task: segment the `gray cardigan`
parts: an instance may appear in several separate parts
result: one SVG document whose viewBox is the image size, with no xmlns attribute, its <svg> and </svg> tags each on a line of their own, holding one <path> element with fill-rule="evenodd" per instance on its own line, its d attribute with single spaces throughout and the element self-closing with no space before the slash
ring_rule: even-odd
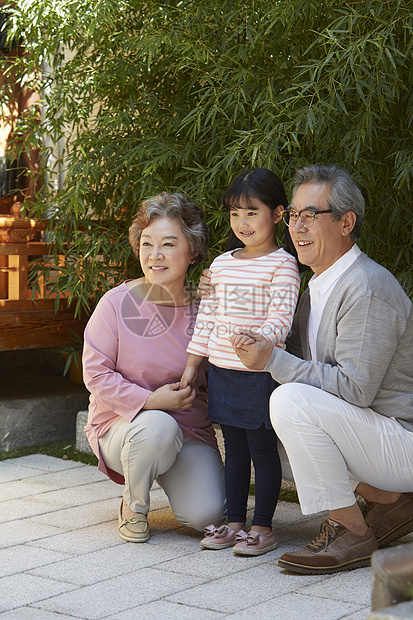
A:
<svg viewBox="0 0 413 620">
<path fill-rule="evenodd" d="M 352 404 L 362 407 L 368 407 L 385 416 L 394 417 L 409 431 L 413 431 L 413 317 L 412 304 L 400 285 L 392 274 L 362 253 L 338 280 L 326 304 L 317 335 L 317 357 L 321 362 L 311 361 L 307 332 L 310 303 L 308 288 L 301 298 L 287 343 L 287 352 L 275 347 L 265 368 L 278 383 L 296 382 L 312 385 L 337 396 Z"/>
</svg>

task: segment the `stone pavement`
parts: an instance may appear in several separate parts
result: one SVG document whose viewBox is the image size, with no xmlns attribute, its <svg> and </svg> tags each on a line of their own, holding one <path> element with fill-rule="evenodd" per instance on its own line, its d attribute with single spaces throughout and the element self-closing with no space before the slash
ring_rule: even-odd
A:
<svg viewBox="0 0 413 620">
<path fill-rule="evenodd" d="M 304 517 L 296 504 L 280 502 L 274 520 L 274 528 L 280 548 L 259 558 L 234 557 L 230 548 L 220 551 L 201 550 L 199 543 L 200 534 L 181 526 L 174 518 L 163 491 L 157 486 L 151 491 L 150 540 L 143 544 L 125 543 L 117 535 L 117 515 L 122 488 L 106 478 L 95 467 L 42 455 L 33 455 L 0 462 L 0 620 L 66 620 L 70 618 L 124 620 L 167 618 L 171 620 L 265 619 L 324 620 L 366 620 L 370 611 L 371 581 L 369 568 L 327 576 L 296 576 L 284 574 L 276 563 L 283 552 L 306 544 L 318 531 L 319 517 Z"/>
</svg>

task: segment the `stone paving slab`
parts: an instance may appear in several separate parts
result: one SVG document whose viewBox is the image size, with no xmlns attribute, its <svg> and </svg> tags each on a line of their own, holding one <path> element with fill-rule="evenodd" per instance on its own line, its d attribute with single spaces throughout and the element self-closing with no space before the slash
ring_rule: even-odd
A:
<svg viewBox="0 0 413 620">
<path fill-rule="evenodd" d="M 119 500 L 117 499 L 99 500 L 85 505 L 59 509 L 53 509 L 49 512 L 45 511 L 41 514 L 38 514 L 29 519 L 30 522 L 43 525 L 52 526 L 66 531 L 78 529 L 86 526 L 111 521 L 119 508 Z"/>
<path fill-rule="evenodd" d="M 393 606 L 374 611 L 368 618 L 368 620 L 413 620 L 413 600 L 408 601 L 403 601 Z"/>
<path fill-rule="evenodd" d="M 235 572 L 212 582 L 169 596 L 167 600 L 182 604 L 188 604 L 198 608 L 210 609 L 224 613 L 230 614 L 254 607 L 281 594 L 295 591 L 299 587 L 309 583 L 313 583 L 320 580 L 320 576 L 299 576 L 283 575 L 275 564 L 264 563 L 250 568 L 244 566 L 244 570 Z"/>
<path fill-rule="evenodd" d="M 333 601 L 310 596 L 301 595 L 296 593 L 292 593 L 284 596 L 277 597 L 248 609 L 245 609 L 232 615 L 230 619 L 239 620 L 256 620 L 264 618 L 294 618 L 294 620 L 339 620 L 343 618 L 347 618 L 350 613 L 354 611 L 354 607 L 342 602 Z"/>
<path fill-rule="evenodd" d="M 8 548 L 0 549 L 0 577 L 21 573 L 23 566 L 27 571 L 39 567 L 50 566 L 68 557 L 66 553 L 57 551 L 33 547 L 26 545 L 16 545 Z"/>
<path fill-rule="evenodd" d="M 157 601 L 127 610 L 114 615 L 109 616 L 104 620 L 136 620 L 140 618 L 147 620 L 159 620 L 165 618 L 172 618 L 176 620 L 219 620 L 225 618 L 225 614 L 208 610 L 179 605 L 171 602 L 162 600 L 163 601 Z"/>
<path fill-rule="evenodd" d="M 37 470 L 45 472 L 56 472 L 65 470 L 82 468 L 84 465 L 79 462 L 51 457 L 40 454 L 33 454 L 1 462 L 12 467 L 16 465 L 28 468 L 31 470 Z"/>
<path fill-rule="evenodd" d="M 111 521 L 106 523 L 95 525 L 89 527 L 67 532 L 59 532 L 54 535 L 29 542 L 25 545 L 28 547 L 32 546 L 61 552 L 73 556 L 81 555 L 93 552 L 103 548 L 121 545 L 122 541 L 117 534 L 115 523 Z"/>
<path fill-rule="evenodd" d="M 1 524 L 0 531 L 0 548 L 9 548 L 13 546 L 31 542 L 51 536 L 55 535 L 60 532 L 57 528 L 45 525 L 40 525 L 23 519 L 21 520 L 15 520 Z"/>
<path fill-rule="evenodd" d="M 1 620 L 74 620 L 72 615 L 59 614 L 26 606 L 27 607 L 20 607 L 16 609 L 0 613 Z"/>
<path fill-rule="evenodd" d="M 195 584 L 202 584 L 202 579 L 191 576 L 184 576 L 172 573 L 167 574 L 152 568 L 146 568 L 135 570 L 130 570 L 127 574 L 109 579 L 103 580 L 98 583 L 43 600 L 36 606 L 52 611 L 69 614 L 89 620 L 103 618 L 110 614 L 114 614 L 137 605 L 160 599 L 177 592 L 186 591 Z"/>
<path fill-rule="evenodd" d="M 178 554 L 177 549 L 159 545 L 152 545 L 148 543 L 141 546 L 138 553 L 132 544 L 122 544 L 92 552 L 87 554 L 87 562 L 84 555 L 62 560 L 28 571 L 29 574 L 79 585 L 89 585 L 100 582 L 103 576 L 108 579 L 129 573 L 132 565 L 134 571 L 143 568 L 153 567 L 166 562 L 173 558 L 178 562 L 176 558 Z M 182 550 L 180 555 L 186 555 L 186 551 Z M 196 575 L 202 579 L 207 575 Z M 193 573 L 188 573 L 190 577 Z"/>
<path fill-rule="evenodd" d="M 0 580 L 0 611 L 11 609 L 18 608 L 27 604 L 36 603 L 45 599 L 74 589 L 76 587 L 71 584 L 60 582 L 50 579 L 45 579 L 20 572 L 21 573 L 5 577 Z"/>
<path fill-rule="evenodd" d="M 26 468 L 19 468 L 22 473 L 32 473 L 25 478 L 20 478 L 18 485 L 14 484 L 14 480 L 7 482 L 2 482 L 2 466 L 9 461 L 2 461 L 0 469 L 0 501 L 14 499 L 19 499 L 33 495 L 35 490 L 37 494 L 63 490 L 68 492 L 71 487 L 80 488 L 83 484 L 87 487 L 93 482 L 98 482 L 103 485 L 109 490 L 114 484 L 95 468 L 88 467 L 65 470 L 54 473 L 38 472 L 35 475 Z"/>
<path fill-rule="evenodd" d="M 296 504 L 280 502 L 273 523 L 279 546 L 276 550 L 258 558 L 242 558 L 234 556 L 230 548 L 218 552 L 202 550 L 199 544 L 201 534 L 179 524 L 173 515 L 164 492 L 156 484 L 151 492 L 150 539 L 146 544 L 126 544 L 117 535 L 117 516 L 122 488 L 106 479 L 95 467 L 42 455 L 34 455 L 0 462 L 0 620 L 66 620 L 70 618 L 122 620 L 166 618 L 173 620 L 263 619 L 302 620 L 366 620 L 370 612 L 370 568 L 329 576 L 309 576 L 287 575 L 276 565 L 281 554 L 309 542 L 318 531 L 320 516 L 304 517 Z M 253 498 L 249 498 L 249 520 L 252 512 Z"/>
<path fill-rule="evenodd" d="M 350 571 L 344 574 L 331 575 L 329 579 L 315 584 L 311 589 L 312 595 L 322 598 L 328 598 L 332 600 L 343 601 L 358 606 L 363 599 L 365 592 L 369 590 L 371 586 L 371 572 L 370 568 L 363 568 L 354 571 Z M 304 589 L 297 589 L 298 594 L 305 594 L 308 592 Z"/>
</svg>

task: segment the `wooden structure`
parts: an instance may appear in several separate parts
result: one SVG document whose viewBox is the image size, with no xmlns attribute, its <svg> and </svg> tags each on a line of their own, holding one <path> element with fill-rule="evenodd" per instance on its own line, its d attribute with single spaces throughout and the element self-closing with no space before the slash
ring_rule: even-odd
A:
<svg viewBox="0 0 413 620">
<path fill-rule="evenodd" d="M 30 211 L 30 202 L 34 200 L 41 183 L 39 155 L 38 150 L 34 149 L 28 153 L 24 149 L 17 162 L 8 159 L 8 142 L 19 117 L 24 116 L 39 99 L 39 93 L 15 83 L 12 70 L 7 75 L 0 72 L 0 88 L 6 86 L 10 96 L 0 111 L 0 351 L 70 346 L 74 344 L 73 333 L 83 335 L 86 318 L 75 320 L 72 310 L 68 310 L 65 296 L 60 300 L 58 312 L 55 312 L 55 300 L 48 289 L 48 282 L 40 281 L 39 291 L 34 295 L 28 284 L 28 278 L 31 261 L 37 259 L 46 264 L 52 251 L 51 245 L 43 241 L 43 233 L 48 223 L 44 221 L 20 217 L 22 204 L 26 201 L 26 211 Z M 16 43 L 6 46 L 5 32 L 0 34 L 0 52 L 6 59 L 24 55 L 24 49 Z M 3 10 L 4 0 L 0 0 L 0 26 L 3 25 L 6 16 Z M 12 176 L 15 167 L 19 168 L 20 174 Z M 22 174 L 24 169 L 30 170 L 30 175 Z M 64 266 L 63 255 L 60 259 L 60 266 Z M 58 277 L 58 269 L 54 275 Z"/>
<path fill-rule="evenodd" d="M 43 263 L 47 264 L 52 246 L 40 239 L 47 225 L 46 221 L 4 215 L 0 215 L 0 351 L 22 349 L 60 347 L 74 344 L 74 333 L 82 335 L 88 317 L 75 320 L 73 310 L 68 309 L 65 297 L 60 300 L 58 312 L 55 311 L 55 298 L 48 292 L 48 281 L 40 281 L 39 291 L 34 295 L 28 284 L 28 278 L 31 259 L 42 257 Z M 64 257 L 60 256 L 60 266 L 64 267 Z M 58 269 L 54 275 L 58 277 Z"/>
</svg>

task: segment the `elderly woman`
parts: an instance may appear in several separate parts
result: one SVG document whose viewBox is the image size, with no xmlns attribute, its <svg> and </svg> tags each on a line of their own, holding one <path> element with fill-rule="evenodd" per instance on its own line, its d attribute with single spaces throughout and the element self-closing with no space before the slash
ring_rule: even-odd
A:
<svg viewBox="0 0 413 620">
<path fill-rule="evenodd" d="M 206 365 L 201 368 L 194 386 L 179 390 L 179 381 L 186 364 L 186 349 L 192 333 L 197 311 L 196 296 L 185 288 L 185 279 L 188 268 L 197 265 L 207 254 L 208 230 L 201 209 L 195 202 L 180 194 L 163 194 L 144 201 L 130 228 L 129 239 L 135 254 L 139 257 L 144 276 L 136 280 L 129 280 L 107 292 L 99 302 L 86 327 L 83 360 L 85 385 L 91 393 L 88 422 L 85 428 L 90 444 L 99 459 L 99 469 L 124 488 L 119 514 L 118 530 L 121 539 L 132 542 L 146 542 L 149 537 L 148 515 L 150 499 L 149 491 L 155 479 L 165 491 L 176 517 L 182 524 L 200 531 L 209 523 L 223 522 L 225 495 L 223 483 L 223 469 L 212 425 L 207 416 L 206 389 Z"/>
</svg>

